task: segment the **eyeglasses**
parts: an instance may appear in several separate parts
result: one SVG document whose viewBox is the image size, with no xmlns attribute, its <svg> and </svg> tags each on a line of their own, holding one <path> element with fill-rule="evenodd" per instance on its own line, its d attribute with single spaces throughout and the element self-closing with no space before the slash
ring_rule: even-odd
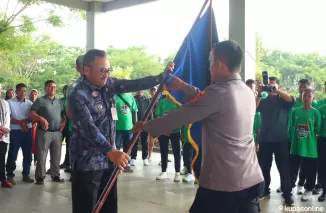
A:
<svg viewBox="0 0 326 213">
<path fill-rule="evenodd" d="M 100 69 L 100 72 L 103 74 L 108 74 L 113 72 L 113 69 L 111 68 L 105 69 L 107 68 L 104 68 Z"/>
</svg>

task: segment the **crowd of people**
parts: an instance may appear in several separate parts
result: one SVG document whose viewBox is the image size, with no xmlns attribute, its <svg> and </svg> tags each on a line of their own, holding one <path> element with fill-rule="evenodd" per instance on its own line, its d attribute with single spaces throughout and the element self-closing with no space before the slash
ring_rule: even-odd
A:
<svg viewBox="0 0 326 213">
<path fill-rule="evenodd" d="M 161 172 L 155 179 L 160 180 L 167 179 L 168 154 L 170 141 L 173 151 L 175 172 L 174 182 L 181 182 L 181 175 L 185 175 L 183 182 L 193 182 L 191 163 L 193 156 L 193 150 L 188 138 L 188 124 L 201 121 L 202 129 L 202 164 L 198 190 L 190 213 L 229 212 L 255 213 L 259 209 L 259 199 L 270 197 L 270 172 L 274 156 L 282 185 L 276 191 L 282 192 L 286 204 L 293 205 L 292 191 L 296 187 L 297 194 L 302 194 L 301 201 L 312 200 L 312 194 L 320 194 L 318 201 L 326 201 L 326 153 L 325 149 L 326 133 L 326 99 L 314 101 L 314 92 L 308 79 L 301 79 L 298 84 L 299 97 L 295 98 L 281 90 L 279 80 L 275 77 L 270 77 L 267 86 L 250 78 L 244 83 L 239 75 L 243 54 L 242 48 L 235 41 L 226 41 L 216 44 L 210 55 L 210 72 L 213 83 L 202 92 L 172 75 L 167 89 L 183 91 L 186 104 L 180 107 L 169 98 L 164 96 L 156 102 L 147 123 L 140 121 L 156 92 L 156 87 L 175 66 L 171 61 L 160 75 L 134 80 L 115 79 L 110 77 L 112 70 L 105 51 L 91 50 L 76 59 L 76 69 L 81 75 L 73 84 L 64 86 L 62 99 L 56 99 L 56 83 L 52 80 L 45 81 L 45 95 L 38 98 L 38 90 L 32 89 L 27 96 L 27 85 L 21 83 L 16 85 L 15 90 L 9 89 L 4 100 L 0 100 L 0 179 L 2 187 L 12 188 L 16 183 L 14 179 L 18 152 L 21 147 L 23 155 L 23 181 L 29 183 L 43 184 L 47 173 L 56 182 L 64 182 L 59 172 L 62 168 L 71 173 L 73 213 L 91 213 L 116 166 L 124 172 L 132 173 L 136 165 L 139 141 L 142 148 L 142 161 L 144 166 L 150 165 L 155 138 L 158 138 L 161 156 Z M 117 212 L 117 184 L 114 182 L 108 197 L 101 207 L 104 211 Z M 129 149 L 131 136 L 136 132 L 140 132 L 140 139 L 133 148 L 130 157 L 125 153 Z M 63 140 L 67 143 L 65 161 L 60 165 L 62 144 Z M 33 159 L 36 166 L 35 180 L 29 175 Z M 47 155 L 50 150 L 50 169 L 46 170 Z M 181 150 L 183 150 L 183 169 L 181 169 Z M 9 143 L 8 159 L 5 158 Z M 151 97 L 144 95 L 147 90 Z"/>
<path fill-rule="evenodd" d="M 269 77 L 269 88 L 275 87 L 275 91 L 263 92 L 260 83 L 252 79 L 246 81 L 247 86 L 251 89 L 257 98 L 257 112 L 255 116 L 254 131 L 257 154 L 264 177 L 265 183 L 265 187 L 261 199 L 270 198 L 270 189 L 269 187 L 271 180 L 270 172 L 274 155 L 277 168 L 280 174 L 280 179 L 281 185 L 277 190 L 278 194 L 282 192 L 286 203 L 293 204 L 292 193 L 296 186 L 296 194 L 302 195 L 301 200 L 306 201 L 311 200 L 313 195 L 319 194 L 318 201 L 325 201 L 326 193 L 323 189 L 326 169 L 324 146 L 326 126 L 325 97 L 319 100 L 315 100 L 314 91 L 309 79 L 301 79 L 298 83 L 298 88 L 299 96 L 295 98 L 280 90 L 280 81 L 275 77 Z M 326 92 L 326 81 L 324 91 Z"/>
</svg>

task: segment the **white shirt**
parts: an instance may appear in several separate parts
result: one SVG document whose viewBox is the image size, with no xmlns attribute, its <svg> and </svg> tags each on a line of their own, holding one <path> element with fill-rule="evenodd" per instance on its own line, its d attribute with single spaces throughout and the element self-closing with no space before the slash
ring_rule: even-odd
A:
<svg viewBox="0 0 326 213">
<path fill-rule="evenodd" d="M 4 110 L 3 108 L 4 114 L 4 118 L 1 118 L 0 121 L 0 126 L 4 127 L 5 128 L 10 129 L 10 110 L 8 102 L 4 100 L 0 100 L 0 104 L 3 104 L 4 106 Z M 5 135 L 1 138 L 0 137 L 0 141 L 2 141 L 6 143 L 8 143 L 10 142 L 9 137 L 10 133 L 9 133 Z M 2 114 L 0 111 L 0 116 L 2 116 Z M 0 109 L 1 111 L 1 107 Z M 2 122 L 3 121 L 5 122 Z"/>
<path fill-rule="evenodd" d="M 14 119 L 19 120 L 23 120 L 28 118 L 28 114 L 32 105 L 32 103 L 30 100 L 24 99 L 23 101 L 19 101 L 15 96 L 15 98 L 8 100 L 9 105 L 10 107 L 11 115 Z M 11 130 L 20 130 L 21 128 L 19 124 L 11 124 L 10 127 Z M 28 128 L 32 128 L 32 124 L 30 121 L 28 124 Z"/>
</svg>

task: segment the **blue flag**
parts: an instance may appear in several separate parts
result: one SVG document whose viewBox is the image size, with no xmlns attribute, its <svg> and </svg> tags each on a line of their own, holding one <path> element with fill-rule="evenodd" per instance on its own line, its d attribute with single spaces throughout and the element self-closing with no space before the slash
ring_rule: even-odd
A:
<svg viewBox="0 0 326 213">
<path fill-rule="evenodd" d="M 214 14 L 210 3 L 210 5 L 200 19 L 196 20 L 192 28 L 184 40 L 174 60 L 175 68 L 173 74 L 191 85 L 203 90 L 211 84 L 209 66 L 210 68 L 209 57 L 213 44 L 218 42 L 218 37 Z M 200 175 L 201 159 L 201 127 L 199 122 L 190 125 L 188 133 L 188 137 L 195 151 L 192 165 L 195 177 L 197 182 Z M 169 91 L 166 95 L 172 95 L 179 104 L 183 104 L 183 93 L 178 91 Z"/>
</svg>

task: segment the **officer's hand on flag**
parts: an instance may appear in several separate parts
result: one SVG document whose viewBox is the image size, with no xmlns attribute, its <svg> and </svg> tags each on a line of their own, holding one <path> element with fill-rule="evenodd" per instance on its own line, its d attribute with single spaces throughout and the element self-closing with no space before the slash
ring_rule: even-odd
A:
<svg viewBox="0 0 326 213">
<path fill-rule="evenodd" d="M 107 156 L 110 160 L 112 162 L 121 170 L 125 170 L 123 169 L 127 166 L 129 158 L 128 154 L 125 153 L 118 150 L 112 149 L 110 151 L 106 153 Z"/>
</svg>

